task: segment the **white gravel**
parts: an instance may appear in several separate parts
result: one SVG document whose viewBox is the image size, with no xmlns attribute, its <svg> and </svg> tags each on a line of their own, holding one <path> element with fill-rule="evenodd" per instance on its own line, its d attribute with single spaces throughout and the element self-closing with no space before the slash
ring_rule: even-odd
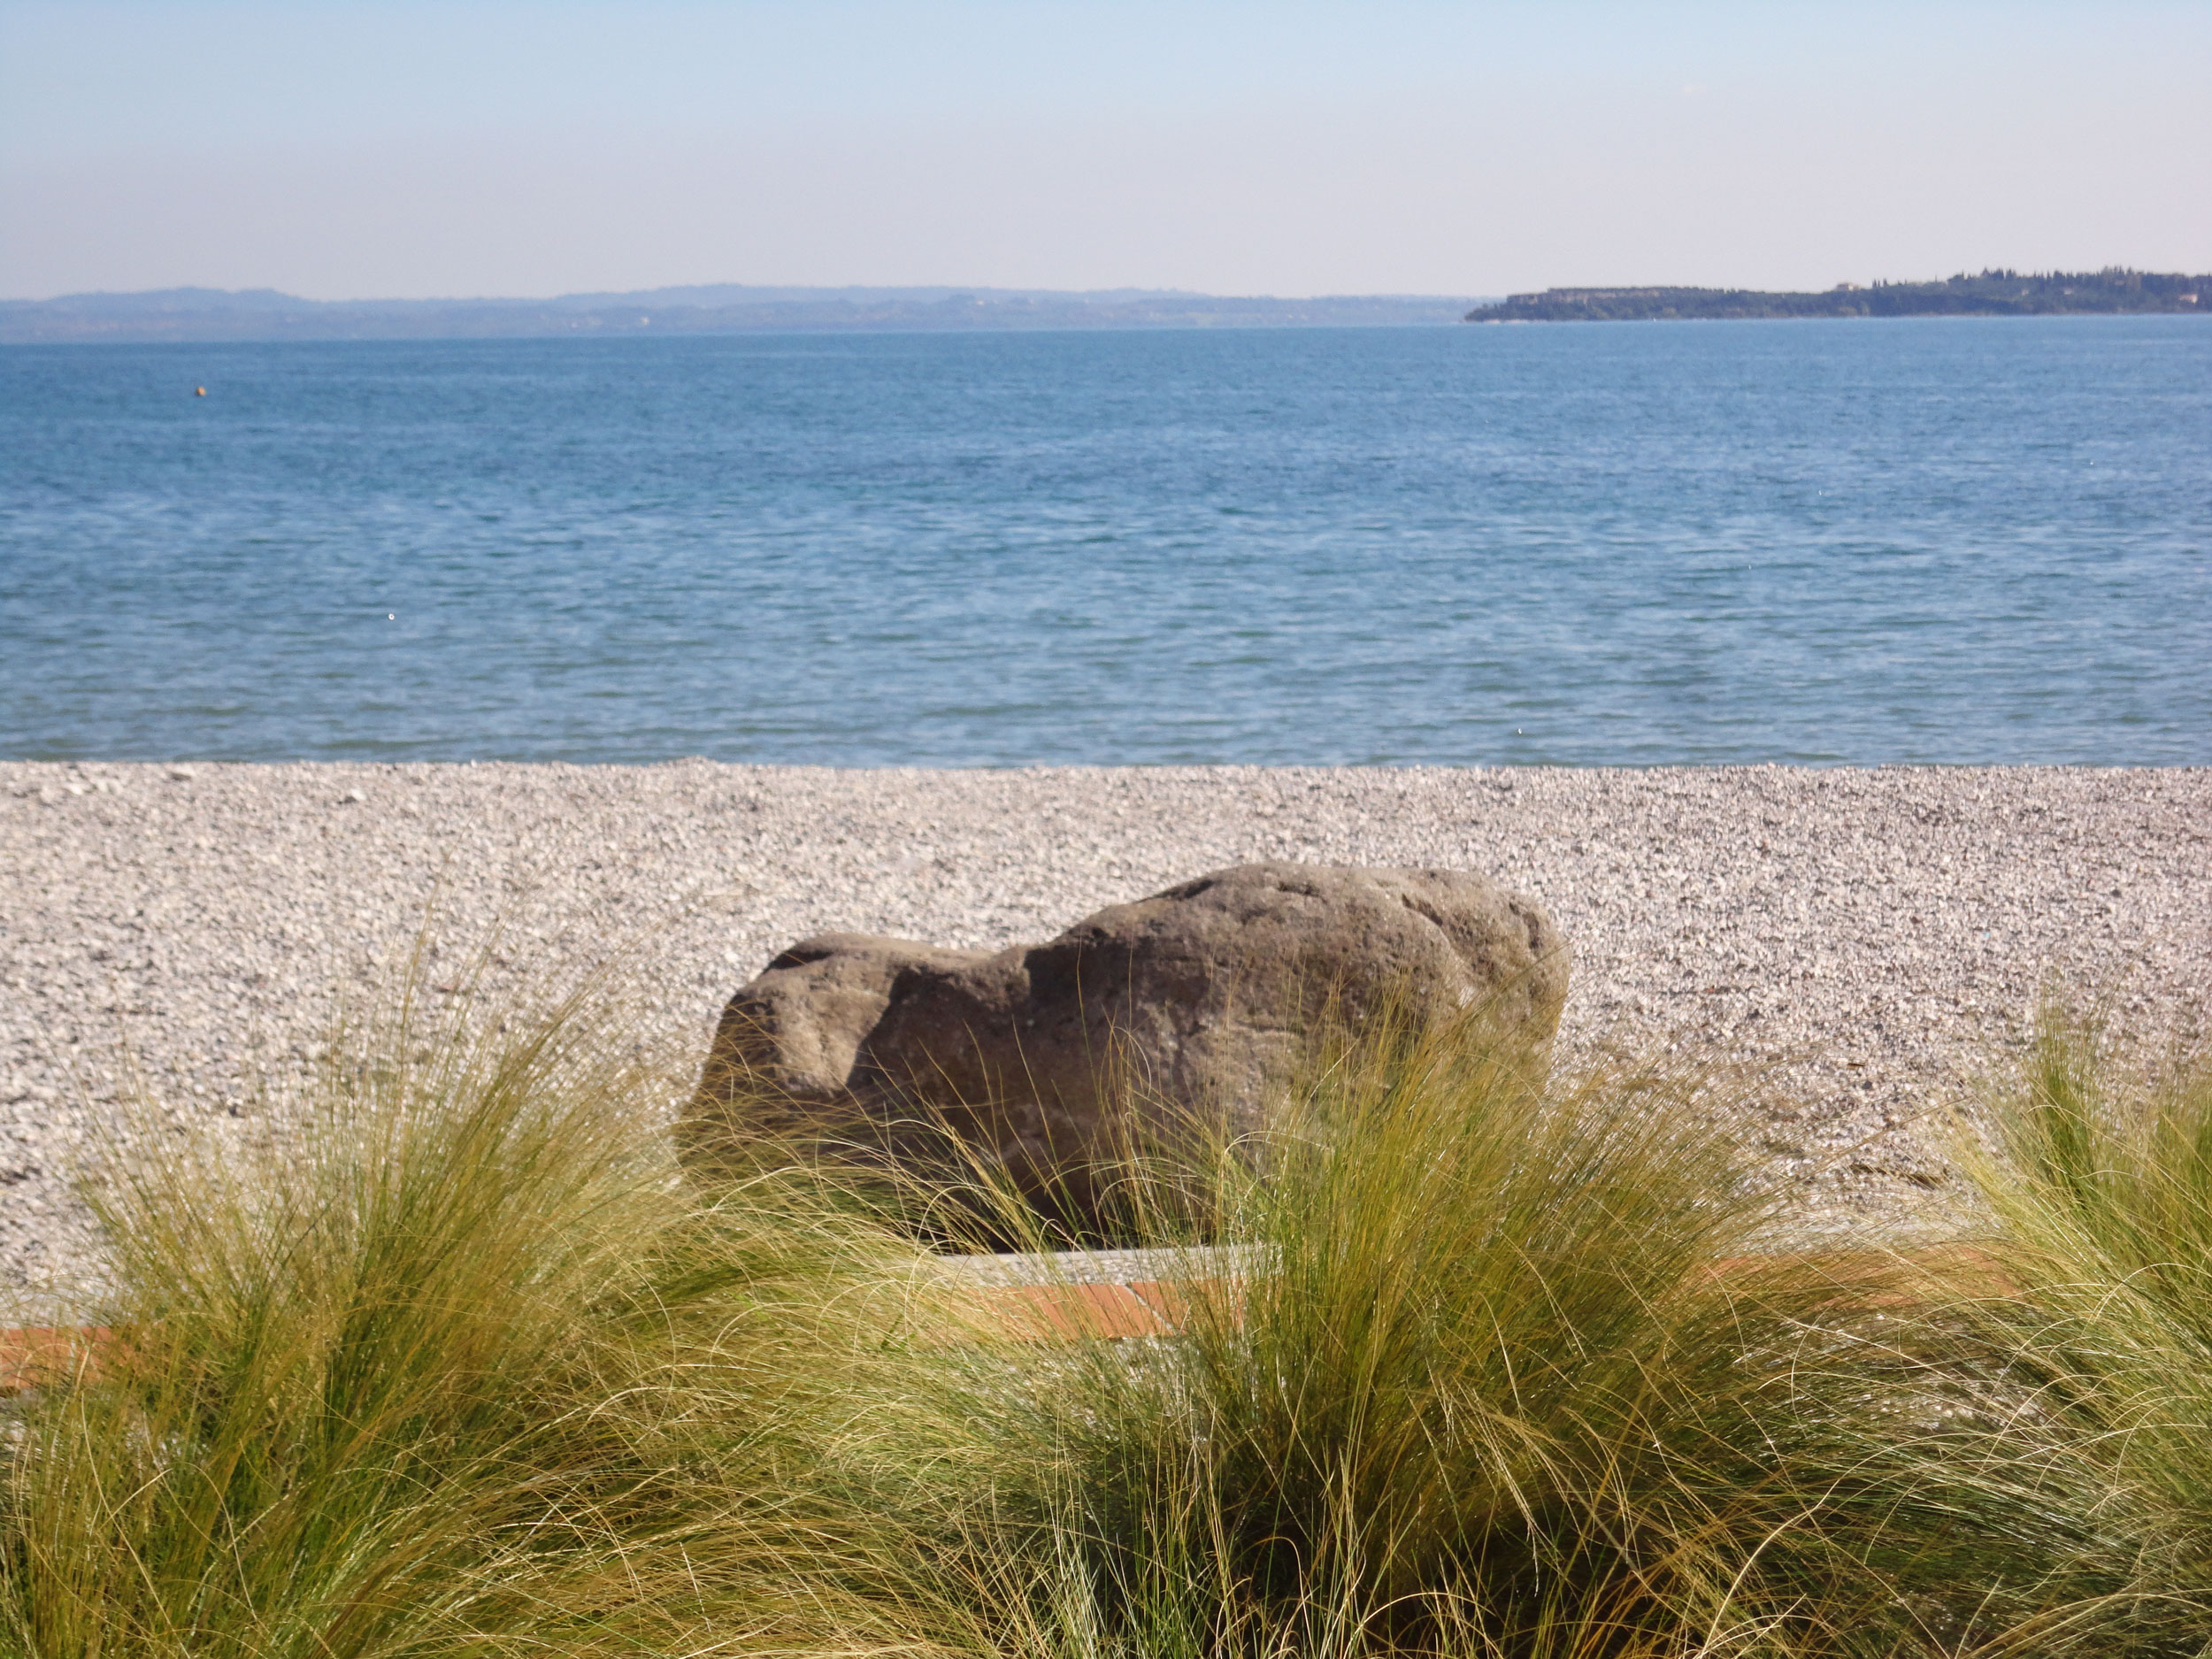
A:
<svg viewBox="0 0 2212 1659">
<path fill-rule="evenodd" d="M 255 1079 L 297 1072 L 342 1003 L 404 959 L 438 894 L 438 937 L 471 947 L 499 919 L 517 971 L 621 945 L 654 987 L 661 1038 L 702 1054 L 722 1000 L 788 941 L 828 929 L 897 933 L 964 947 L 1044 938 L 1090 910 L 1225 864 L 1261 858 L 1470 867 L 1540 896 L 1577 950 L 1565 1032 L 1572 1045 L 1716 1045 L 1764 1071 L 1766 1150 L 1790 1166 L 1821 1165 L 1831 1206 L 1877 1210 L 1917 1190 L 1934 1172 L 1915 1121 L 1947 1110 L 2055 975 L 2106 995 L 2125 1025 L 2153 1037 L 2194 1033 L 2212 984 L 2212 770 L 1961 769 L 1803 770 L 1073 769 L 953 772 L 743 767 L 694 761 L 655 766 L 0 764 L 0 1280 L 21 1287 L 68 1284 L 97 1264 L 97 1244 L 71 1183 L 91 1121 L 118 1094 L 125 1043 L 180 1125 L 284 1127 Z"/>
</svg>

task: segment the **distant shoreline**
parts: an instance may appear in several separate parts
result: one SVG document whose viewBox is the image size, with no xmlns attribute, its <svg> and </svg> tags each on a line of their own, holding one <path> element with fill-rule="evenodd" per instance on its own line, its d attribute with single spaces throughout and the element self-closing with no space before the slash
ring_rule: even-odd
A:
<svg viewBox="0 0 2212 1659">
<path fill-rule="evenodd" d="M 1987 273 L 1943 282 L 1846 285 L 1822 293 L 1670 288 L 1557 288 L 1491 300 L 1415 296 L 1326 296 L 1303 300 L 1130 289 L 1087 293 L 987 289 L 802 289 L 727 287 L 536 298 L 313 301 L 267 290 L 181 289 L 0 301 L 0 346 L 477 341 L 823 334 L 1083 333 L 1348 328 L 1446 328 L 1461 322 L 1659 321 L 2072 315 L 2202 315 L 2212 311 L 2212 276 L 2127 273 L 2030 278 Z"/>
<path fill-rule="evenodd" d="M 1845 283 L 1820 293 L 1671 287 L 1574 288 L 1516 295 L 1469 310 L 1462 320 L 1472 323 L 1556 321 L 1718 320 L 1966 316 L 2212 314 L 2212 274 L 2152 273 L 2115 267 L 2094 273 L 2024 273 L 1999 268 L 1931 282 Z"/>
<path fill-rule="evenodd" d="M 0 344 L 591 338 L 751 334 L 1120 331 L 1350 326 L 1447 327 L 1477 300 L 1470 296 L 1353 296 L 1294 299 L 1125 289 L 1073 292 L 976 288 L 784 288 L 725 285 L 536 299 L 475 298 L 314 302 L 268 290 L 229 291 L 199 288 L 0 301 Z"/>
</svg>

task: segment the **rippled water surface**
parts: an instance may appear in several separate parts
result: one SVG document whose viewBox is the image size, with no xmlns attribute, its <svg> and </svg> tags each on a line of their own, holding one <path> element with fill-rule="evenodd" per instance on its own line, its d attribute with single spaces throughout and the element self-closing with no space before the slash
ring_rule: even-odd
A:
<svg viewBox="0 0 2212 1659">
<path fill-rule="evenodd" d="M 726 759 L 841 764 L 1837 761 L 2212 762 L 2212 320 L 2144 317 L 1133 334 L 824 336 L 0 349 L 0 755 L 19 757 Z"/>
</svg>

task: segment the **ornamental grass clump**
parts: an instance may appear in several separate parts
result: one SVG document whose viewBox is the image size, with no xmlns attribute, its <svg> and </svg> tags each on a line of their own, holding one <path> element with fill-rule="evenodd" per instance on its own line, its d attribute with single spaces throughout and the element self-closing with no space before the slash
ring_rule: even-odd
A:
<svg viewBox="0 0 2212 1659">
<path fill-rule="evenodd" d="M 2194 1655 L 2212 1649 L 2212 1059 L 2200 1053 L 2147 1066 L 2116 1043 L 2101 1020 L 2056 1000 L 2045 1008 L 2016 1079 L 1993 1099 L 1993 1143 L 1969 1148 L 1963 1159 L 1994 1224 L 1985 1248 L 2008 1280 L 2008 1294 L 1962 1302 L 1952 1318 L 1999 1362 L 2007 1388 L 2019 1401 L 1985 1455 L 2072 1504 L 2086 1540 L 2068 1575 L 2092 1580 L 2023 1627 L 2016 1651 Z"/>
<path fill-rule="evenodd" d="M 675 1179 L 662 1126 L 669 1091 L 587 996 L 536 1015 L 435 1025 L 416 1005 L 341 1050 L 315 1088 L 311 1118 L 287 1151 L 217 1156 L 124 1148 L 101 1205 L 114 1256 L 103 1347 L 15 1409 L 0 1523 L 0 1648 L 27 1655 L 332 1659 L 404 1655 L 918 1651 L 902 1588 L 910 1570 L 825 1472 L 825 1452 L 849 1435 L 894 1441 L 898 1426 L 864 1419 L 879 1393 L 867 1358 L 906 1317 L 913 1253 L 787 1171 L 702 1203 Z"/>
<path fill-rule="evenodd" d="M 1857 1570 L 1884 1592 L 1865 1617 L 1907 1654 L 2171 1659 L 2212 1652 L 2212 1074 L 2200 1061 L 2147 1073 L 2117 1051 L 2098 1023 L 2055 1001 L 2045 1009 L 2012 1080 L 1992 1093 L 1983 1128 L 1956 1149 L 1981 1217 L 1950 1241 L 1898 1255 L 1874 1296 L 1856 1295 L 1805 1320 L 1765 1430 L 1763 1464 L 1821 1498 L 1817 1531 L 1834 1571 Z"/>
<path fill-rule="evenodd" d="M 1073 1345 L 992 1437 L 1018 1452 L 1034 1530 L 1024 1556 L 1010 1544 L 997 1583 L 1027 1585 L 1017 1647 L 1041 1655 L 1541 1655 L 1897 1653 L 1906 1637 L 1891 1587 L 1829 1536 L 1828 1490 L 1803 1485 L 1770 1425 L 1819 1383 L 1784 1373 L 1846 1288 L 1821 1267 L 1748 1255 L 1774 1204 L 1708 1102 L 1690 1110 L 1686 1085 L 1654 1074 L 1549 1081 L 1540 1056 L 1502 1037 L 1476 1013 L 1441 1026 L 1383 1019 L 1337 1047 L 1282 1115 L 1255 1138 L 1219 1143 L 1206 1179 L 1187 1163 L 1125 1175 L 1128 1209 L 1164 1218 L 1156 1243 L 1181 1242 L 1198 1187 L 1213 1199 L 1196 1231 L 1220 1242 L 1210 1257 L 1185 1253 L 1158 1295 L 1179 1310 L 1179 1338 L 1141 1348 Z"/>
</svg>

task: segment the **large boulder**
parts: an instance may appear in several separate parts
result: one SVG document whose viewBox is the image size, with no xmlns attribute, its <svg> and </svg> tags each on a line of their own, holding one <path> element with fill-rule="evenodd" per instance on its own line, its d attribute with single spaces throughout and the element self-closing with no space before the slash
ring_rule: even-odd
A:
<svg viewBox="0 0 2212 1659">
<path fill-rule="evenodd" d="M 1327 1018 L 1356 1021 L 1387 999 L 1417 1018 L 1483 1004 L 1502 1025 L 1540 1043 L 1555 1030 L 1568 983 L 1568 949 L 1540 904 L 1466 872 L 1266 863 L 1231 868 L 1090 916 L 1048 942 L 992 953 L 944 949 L 895 939 L 833 933 L 795 943 L 733 996 L 724 1011 L 687 1125 L 694 1148 L 708 1147 L 737 1122 L 761 1116 L 918 1155 L 950 1134 L 1026 1190 L 1081 1210 L 1090 1201 L 1082 1168 L 1124 1138 L 1189 1112 L 1248 1125 L 1296 1068 L 1309 1040 Z"/>
</svg>

